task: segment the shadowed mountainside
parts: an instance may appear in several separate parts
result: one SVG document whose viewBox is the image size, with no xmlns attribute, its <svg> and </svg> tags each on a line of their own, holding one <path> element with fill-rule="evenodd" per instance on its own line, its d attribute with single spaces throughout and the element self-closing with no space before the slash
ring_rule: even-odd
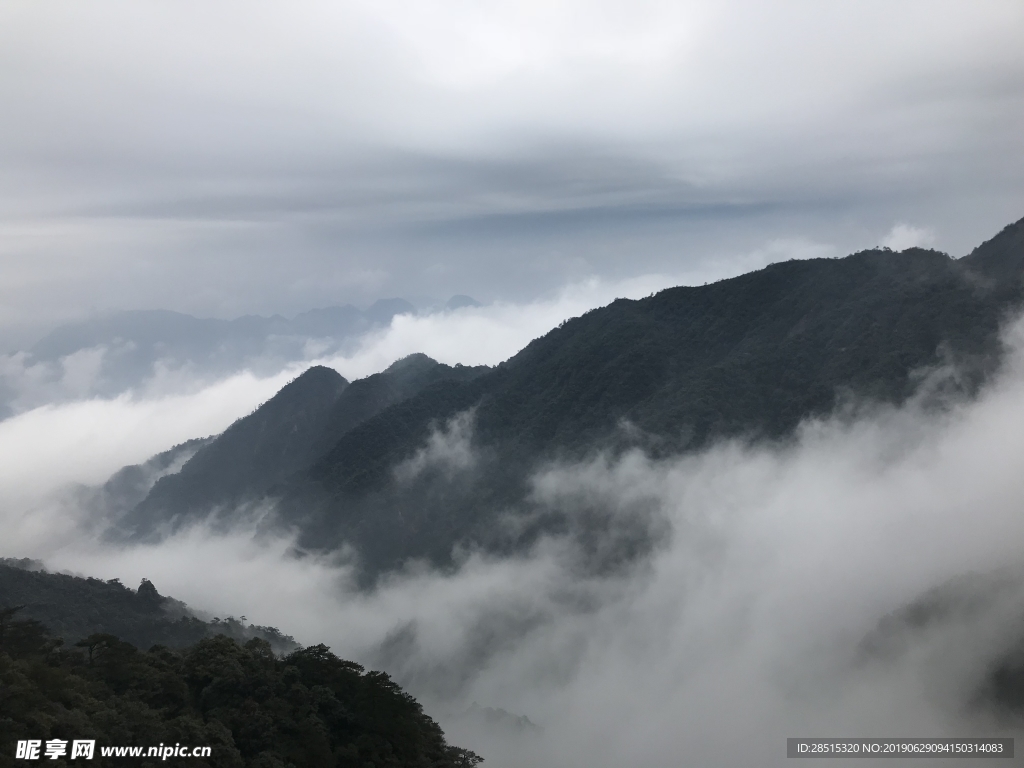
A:
<svg viewBox="0 0 1024 768">
<path fill-rule="evenodd" d="M 784 437 L 807 416 L 829 414 L 846 395 L 898 404 L 914 393 L 924 373 L 944 365 L 955 364 L 961 389 L 970 394 L 999 363 L 999 331 L 1009 312 L 1021 303 L 1024 254 L 1024 219 L 959 261 L 931 250 L 867 251 L 844 258 L 785 262 L 708 286 L 672 288 L 640 301 L 621 299 L 568 322 L 532 343 L 493 372 L 465 385 L 428 389 L 409 402 L 385 412 L 344 437 L 313 469 L 313 478 L 340 490 L 387 482 L 387 470 L 427 439 L 429 423 L 476 405 L 475 437 L 481 444 L 506 443 L 543 456 L 588 449 L 616 435 L 623 425 L 650 438 L 649 448 L 664 451 L 696 448 L 723 436 Z"/>
<path fill-rule="evenodd" d="M 316 457 L 310 453 L 310 447 L 320 433 L 325 419 L 349 383 L 335 371 L 321 366 L 315 366 L 287 385 L 270 400 L 248 416 L 238 420 L 223 433 L 202 447 L 175 473 L 161 477 L 131 514 L 127 523 L 138 525 L 141 521 L 152 520 L 158 525 L 171 523 L 178 516 L 207 512 L 216 507 L 238 503 L 261 495 L 276 481 L 302 468 Z"/>
<path fill-rule="evenodd" d="M 230 510 L 236 505 L 259 500 L 279 483 L 304 470 L 348 431 L 394 404 L 408 398 L 425 387 L 438 382 L 458 382 L 478 376 L 484 369 L 442 365 L 424 355 L 413 355 L 393 364 L 385 371 L 350 384 L 334 370 L 318 365 L 309 369 L 248 416 L 236 421 L 223 433 L 198 449 L 178 472 L 160 477 L 146 496 L 120 523 L 120 530 L 146 534 L 206 515 L 217 508 Z"/>
<path fill-rule="evenodd" d="M 416 556 L 446 564 L 457 544 L 507 551 L 527 545 L 539 531 L 565 531 L 568 524 L 561 511 L 537 507 L 530 494 L 530 476 L 548 462 L 637 446 L 656 456 L 700 448 L 720 438 L 785 440 L 802 420 L 866 402 L 901 403 L 916 394 L 938 407 L 946 396 L 972 396 L 1000 363 L 1002 326 L 1019 307 L 1024 293 L 1024 220 L 1009 226 L 960 261 L 927 249 L 865 251 L 844 258 L 784 262 L 709 286 L 672 288 L 640 300 L 620 300 L 562 324 L 493 370 L 453 369 L 417 358 L 345 388 L 330 412 L 318 409 L 324 428 L 307 448 L 268 468 L 261 464 L 252 495 L 267 491 L 278 500 L 279 520 L 298 529 L 302 546 L 325 550 L 352 543 L 370 577 Z M 638 530 L 603 554 L 597 568 L 617 567 L 651 546 L 651 531 Z M 178 475 L 163 478 L 153 490 L 183 482 L 191 465 L 212 454 L 215 443 L 200 450 Z M 413 385 L 401 386 L 402 366 L 426 366 Z M 256 467 L 245 451 L 226 451 L 218 466 L 232 460 Z M 523 522 L 512 532 L 495 522 L 510 516 Z M 148 518 L 150 530 L 167 517 L 167 509 Z"/>
</svg>

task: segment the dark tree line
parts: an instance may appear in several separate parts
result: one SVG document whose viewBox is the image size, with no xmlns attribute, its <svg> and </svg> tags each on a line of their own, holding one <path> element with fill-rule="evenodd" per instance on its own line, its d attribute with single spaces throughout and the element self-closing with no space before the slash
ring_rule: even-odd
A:
<svg viewBox="0 0 1024 768">
<path fill-rule="evenodd" d="M 338 658 L 324 644 L 297 650 L 282 658 L 274 654 L 268 641 L 255 637 L 242 644 L 226 636 L 208 637 L 181 651 L 158 645 L 145 652 L 109 633 L 94 633 L 70 645 L 50 635 L 39 620 L 19 618 L 19 606 L 0 609 L 0 766 L 28 764 L 14 759 L 18 739 L 96 739 L 97 753 L 91 765 L 124 764 L 124 759 L 103 759 L 98 751 L 101 746 L 176 744 L 213 747 L 211 758 L 187 758 L 188 766 L 254 768 L 318 767 L 357 768 L 381 767 L 452 768 L 478 765 L 483 760 L 472 752 L 448 745 L 439 726 L 423 712 L 422 707 L 383 672 L 367 672 L 358 664 Z M 61 760 L 46 761 L 52 765 L 72 765 Z"/>
</svg>

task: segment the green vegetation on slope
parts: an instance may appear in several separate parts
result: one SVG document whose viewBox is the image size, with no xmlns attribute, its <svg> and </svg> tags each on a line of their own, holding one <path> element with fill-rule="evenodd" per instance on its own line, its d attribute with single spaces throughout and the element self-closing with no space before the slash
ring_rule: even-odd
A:
<svg viewBox="0 0 1024 768">
<path fill-rule="evenodd" d="M 184 604 L 160 595 L 148 580 L 135 592 L 117 582 L 29 570 L 39 564 L 25 560 L 0 563 L 0 766 L 14 765 L 15 743 L 27 739 L 95 739 L 98 746 L 155 746 L 161 743 L 214 747 L 211 760 L 188 759 L 187 765 L 274 768 L 398 766 L 441 768 L 476 765 L 479 757 L 447 744 L 439 727 L 424 714 L 419 704 L 381 672 L 366 672 L 357 664 L 337 658 L 323 645 L 304 649 L 274 628 L 247 626 L 235 619 L 205 622 L 189 614 Z M 120 762 L 98 758 L 94 765 Z"/>
<path fill-rule="evenodd" d="M 227 636 L 209 637 L 180 652 L 156 645 L 145 653 L 109 634 L 92 634 L 67 649 L 59 639 L 51 639 L 38 621 L 17 619 L 16 609 L 0 611 L 0 765 L 13 765 L 17 740 L 94 739 L 98 749 L 92 765 L 121 764 L 123 759 L 99 757 L 101 746 L 155 746 L 159 744 L 213 747 L 211 758 L 188 758 L 187 765 L 226 768 L 384 767 L 441 768 L 476 765 L 481 759 L 471 752 L 447 745 L 440 727 L 383 672 L 365 672 L 360 665 L 337 658 L 325 645 L 312 646 L 278 659 L 267 642 L 256 637 L 242 645 Z M 160 764 L 154 759 L 141 765 Z"/>
</svg>

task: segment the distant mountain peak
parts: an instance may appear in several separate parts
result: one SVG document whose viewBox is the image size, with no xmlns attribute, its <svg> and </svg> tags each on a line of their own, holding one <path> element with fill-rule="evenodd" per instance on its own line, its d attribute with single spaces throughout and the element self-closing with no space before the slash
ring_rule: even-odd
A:
<svg viewBox="0 0 1024 768">
<path fill-rule="evenodd" d="M 385 371 L 387 373 L 392 373 L 401 371 L 416 367 L 427 366 L 433 366 L 439 364 L 435 360 L 423 353 L 413 353 L 397 360 L 388 367 Z"/>
<path fill-rule="evenodd" d="M 388 325 L 396 315 L 416 313 L 416 307 L 405 299 L 400 298 L 378 299 L 365 311 L 364 316 L 371 322 L 378 325 Z"/>
<path fill-rule="evenodd" d="M 275 397 L 283 394 L 290 389 L 304 389 L 312 387 L 342 387 L 348 384 L 347 380 L 334 369 L 321 365 L 313 365 L 286 385 Z"/>
<path fill-rule="evenodd" d="M 478 307 L 483 305 L 468 295 L 463 295 L 459 294 L 451 297 L 445 305 L 445 309 L 450 310 L 454 310 L 466 307 Z"/>
<path fill-rule="evenodd" d="M 243 502 L 266 491 L 275 483 L 308 464 L 314 457 L 310 455 L 311 446 L 323 427 L 324 421 L 349 382 L 336 371 L 324 366 L 312 366 L 285 386 L 273 397 L 249 415 L 233 423 L 226 431 L 198 450 L 177 473 L 161 477 L 152 488 L 149 494 L 126 518 L 129 527 L 144 532 L 154 520 L 207 513 L 215 506 Z"/>
</svg>

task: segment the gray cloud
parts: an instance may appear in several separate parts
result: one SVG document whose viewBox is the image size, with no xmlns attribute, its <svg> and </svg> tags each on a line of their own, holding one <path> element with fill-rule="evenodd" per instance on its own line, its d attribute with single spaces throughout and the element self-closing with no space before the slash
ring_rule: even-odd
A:
<svg viewBox="0 0 1024 768">
<path fill-rule="evenodd" d="M 876 244 L 897 222 L 934 231 L 936 245 L 959 255 L 1022 212 L 1019 130 L 1024 102 L 1018 44 L 1021 8 L 1014 2 L 881 4 L 635 3 L 498 3 L 470 10 L 457 2 L 305 3 L 251 6 L 161 2 L 142 7 L 111 1 L 55 11 L 20 2 L 5 4 L 0 32 L 4 60 L 0 81 L 7 117 L 0 129 L 0 250 L 5 309 L 0 325 L 8 335 L 94 310 L 161 306 L 206 315 L 301 311 L 312 306 L 414 293 L 524 300 L 590 275 L 622 277 L 754 250 L 779 237 L 824 240 L 843 252 Z"/>
</svg>

